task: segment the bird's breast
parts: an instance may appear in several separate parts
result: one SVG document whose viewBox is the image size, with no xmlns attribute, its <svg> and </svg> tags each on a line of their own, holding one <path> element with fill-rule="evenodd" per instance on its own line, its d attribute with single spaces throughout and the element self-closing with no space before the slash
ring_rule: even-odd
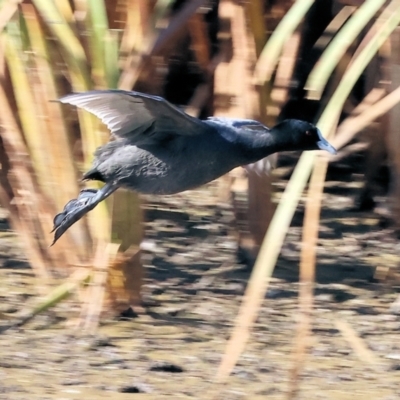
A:
<svg viewBox="0 0 400 400">
<path fill-rule="evenodd" d="M 145 147 L 128 146 L 113 155 L 114 179 L 124 186 L 145 194 L 173 194 L 198 187 L 223 175 L 238 165 L 232 152 L 231 146 L 222 139 L 217 137 L 186 136 L 174 142 L 161 145 L 149 145 Z"/>
</svg>

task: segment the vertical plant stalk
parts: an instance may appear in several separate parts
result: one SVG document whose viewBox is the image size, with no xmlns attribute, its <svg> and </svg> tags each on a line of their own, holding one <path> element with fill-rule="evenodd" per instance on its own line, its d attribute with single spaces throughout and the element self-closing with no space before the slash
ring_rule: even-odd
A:
<svg viewBox="0 0 400 400">
<path fill-rule="evenodd" d="M 314 47 L 318 49 L 323 50 L 327 47 L 329 43 L 342 27 L 348 19 L 354 12 L 358 8 L 354 6 L 344 6 L 334 17 L 333 19 L 325 29 L 322 35 L 318 39 L 315 44 Z"/>
<path fill-rule="evenodd" d="M 219 6 L 219 15 L 221 19 L 227 20 L 231 23 L 225 25 L 223 34 L 226 39 L 221 45 L 227 54 L 234 53 L 229 62 L 219 64 L 216 68 L 214 82 L 214 97 L 216 101 L 214 107 L 214 115 L 218 115 L 247 118 L 266 119 L 261 116 L 266 112 L 261 91 L 254 87 L 250 73 L 256 59 L 256 48 L 254 38 L 248 32 L 246 20 L 248 9 L 245 7 L 230 1 L 222 1 Z M 249 198 L 249 202 L 256 203 L 261 199 L 265 205 L 264 195 L 269 198 L 268 189 L 260 193 L 260 187 L 270 186 L 269 176 L 254 173 L 249 178 L 249 191 L 246 185 L 241 185 L 239 190 L 234 190 L 233 198 L 239 246 L 254 256 L 261 241 L 272 212 L 272 207 L 262 208 L 262 213 L 257 215 L 251 214 L 250 210 L 260 209 L 256 205 L 250 208 L 244 199 Z M 220 192 L 225 194 L 225 202 L 231 194 L 228 188 L 236 171 L 220 179 Z M 225 104 L 220 104 L 218 100 L 222 97 L 230 97 L 234 100 L 230 102 L 228 110 Z M 244 195 L 247 190 L 249 195 Z"/>
<path fill-rule="evenodd" d="M 300 318 L 298 320 L 296 344 L 294 362 L 289 383 L 289 389 L 288 398 L 292 399 L 296 398 L 299 388 L 300 375 L 302 371 L 307 351 L 307 341 L 311 333 L 313 306 L 313 288 L 315 280 L 316 258 L 316 254 L 318 237 L 319 223 L 325 178 L 328 166 L 328 157 L 323 158 L 317 157 L 311 178 L 306 203 L 300 261 L 299 311 Z"/>
<path fill-rule="evenodd" d="M 308 90 L 308 98 L 315 99 L 319 99 L 334 69 L 345 54 L 348 49 L 354 42 L 361 31 L 372 19 L 386 1 L 387 0 L 367 0 L 358 8 L 350 19 L 346 22 L 344 26 L 335 36 L 324 51 L 315 67 L 310 74 L 308 79 L 305 85 L 305 89 Z"/>
<path fill-rule="evenodd" d="M 105 74 L 107 82 L 108 88 L 117 88 L 120 74 L 118 63 L 119 57 L 119 52 L 118 48 L 119 44 L 119 36 L 117 31 L 108 30 L 104 39 L 105 69 Z"/>
<path fill-rule="evenodd" d="M 7 1 L 2 1 L 0 11 L 0 33 L 1 33 L 17 11 L 18 9 L 18 5 L 24 0 L 9 0 Z"/>
<path fill-rule="evenodd" d="M 328 159 L 327 157 L 314 165 L 306 206 L 305 218 L 303 232 L 303 245 L 301 255 L 300 272 L 301 270 L 300 305 L 301 319 L 298 324 L 297 347 L 295 353 L 296 361 L 291 372 L 291 378 L 289 392 L 289 399 L 294 398 L 297 394 L 299 387 L 300 374 L 303 368 L 307 350 L 307 338 L 311 330 L 311 319 L 313 295 L 311 286 L 313 282 L 308 279 L 315 275 L 316 254 L 318 235 L 319 218 L 322 200 L 323 186 L 328 164 Z M 364 56 L 368 59 L 368 54 L 366 48 L 368 44 L 362 43 L 361 51 L 357 53 L 350 64 L 356 65 L 360 62 L 359 58 L 365 51 Z M 350 74 L 346 73 L 343 79 L 348 78 Z M 340 112 L 336 112 L 337 120 Z M 335 91 L 333 98 L 335 98 L 336 93 Z M 371 60 L 373 55 L 370 55 Z M 378 52 L 379 46 L 376 50 Z M 340 83 L 338 89 L 340 89 Z"/>
<path fill-rule="evenodd" d="M 271 36 L 261 53 L 256 65 L 254 75 L 255 80 L 258 85 L 262 85 L 266 82 L 270 81 L 272 75 L 279 60 L 279 57 L 287 39 L 287 38 L 291 36 L 313 4 L 315 0 L 297 0 L 285 15 L 280 23 Z"/>
<path fill-rule="evenodd" d="M 252 34 L 254 42 L 257 59 L 261 54 L 266 41 L 266 30 L 264 14 L 264 2 L 260 0 L 252 0 L 246 3 L 246 12 L 248 16 L 249 20 L 249 28 Z"/>
<path fill-rule="evenodd" d="M 137 313 L 141 313 L 143 310 L 141 306 L 141 299 L 140 292 L 143 284 L 144 274 L 144 270 L 140 261 L 141 254 L 140 247 L 134 244 L 125 250 L 121 249 L 108 272 L 107 289 L 107 295 L 105 299 L 106 309 L 110 309 L 117 312 L 122 312 L 127 310 L 127 306 L 133 309 Z M 139 213 L 137 218 L 140 218 Z"/>
<path fill-rule="evenodd" d="M 390 93 L 384 97 L 373 103 L 368 105 L 368 108 L 358 115 L 348 117 L 345 121 L 343 121 L 339 127 L 335 137 L 332 142 L 332 145 L 337 149 L 341 148 L 353 139 L 356 134 L 365 128 L 378 118 L 388 112 L 400 102 L 400 86 L 398 86 Z M 382 88 L 379 93 L 385 93 Z"/>
<path fill-rule="evenodd" d="M 389 118 L 388 141 L 387 146 L 393 174 L 390 193 L 391 206 L 393 210 L 393 219 L 396 227 L 400 232 L 400 136 L 399 132 L 400 120 L 400 104 L 398 103 L 390 113 Z M 400 28 L 397 28 L 392 35 L 391 39 L 392 51 L 390 70 L 392 84 L 391 85 L 394 90 L 399 92 L 400 84 Z"/>
<path fill-rule="evenodd" d="M 147 33 L 144 37 L 147 39 L 142 41 L 140 51 L 140 57 L 134 67 L 129 63 L 122 73 L 119 82 L 119 87 L 130 88 L 134 87 L 139 78 L 144 81 L 151 80 L 150 76 L 152 69 L 152 56 L 160 55 L 185 31 L 189 19 L 196 13 L 198 8 L 202 6 L 205 0 L 194 0 L 185 3 L 183 7 L 173 16 L 169 22 L 168 27 L 158 32 L 155 21 L 146 29 Z M 162 12 L 166 12 L 169 7 L 161 7 Z M 148 2 L 143 3 L 148 6 Z"/>
<path fill-rule="evenodd" d="M 256 257 L 275 209 L 272 199 L 272 177 L 269 172 L 272 157 L 268 157 L 268 159 L 258 162 L 256 169 L 250 169 L 247 174 L 248 181 L 247 198 L 247 217 L 249 229 L 251 236 L 250 248 L 245 250 L 250 250 L 252 256 Z M 264 22 L 263 4 L 259 0 L 255 0 L 245 5 L 244 10 L 248 21 L 246 27 L 246 21 L 243 22 L 243 31 L 240 35 L 247 38 L 247 44 L 243 44 L 247 51 L 243 51 L 247 56 L 247 70 L 252 71 L 253 67 L 256 63 L 262 51 L 266 38 L 266 28 Z M 270 122 L 268 116 L 267 110 L 268 101 L 272 85 L 255 86 L 252 76 L 246 76 L 248 97 L 253 100 L 250 104 L 247 99 L 246 104 L 250 105 L 246 111 L 246 117 L 256 119 L 266 124 Z"/>
<path fill-rule="evenodd" d="M 83 305 L 82 310 L 83 324 L 82 328 L 86 331 L 94 333 L 98 325 L 105 295 L 108 272 L 110 263 L 113 263 L 116 258 L 119 246 L 115 244 L 105 243 L 99 242 L 97 246 L 93 265 L 94 265 L 93 277 L 86 292 L 86 301 Z"/>
<path fill-rule="evenodd" d="M 22 39 L 16 21 L 9 24 L 5 47 L 5 56 L 10 74 L 15 96 L 20 120 L 23 130 L 25 139 L 28 144 L 30 154 L 32 158 L 35 171 L 39 184 L 47 190 L 46 194 L 51 197 L 52 191 L 49 185 L 48 172 L 50 168 L 50 159 L 44 155 L 49 154 L 48 144 L 41 139 L 38 133 L 44 130 L 43 118 L 36 118 L 40 114 L 37 108 L 37 104 L 33 96 L 32 89 L 32 85 L 29 79 L 27 60 L 27 56 L 22 51 Z"/>
<path fill-rule="evenodd" d="M 296 32 L 288 39 L 282 51 L 281 59 L 280 59 L 273 84 L 271 88 L 270 103 L 268 106 L 268 117 L 274 121 L 271 125 L 276 123 L 276 120 L 283 106 L 288 100 L 291 84 L 291 80 L 293 76 L 301 43 L 301 37 L 300 32 Z"/>
<path fill-rule="evenodd" d="M 48 99 L 56 99 L 59 95 L 59 90 L 57 87 L 57 80 L 51 64 L 51 56 L 42 27 L 39 22 L 37 14 L 31 4 L 22 4 L 22 10 L 32 48 L 35 55 L 33 61 L 38 72 L 38 77 L 40 84 L 39 100 L 43 108 L 40 112 L 49 117 L 45 119 L 47 127 L 40 132 L 46 138 L 41 137 L 42 141 L 48 142 L 51 150 L 48 155 L 51 159 L 52 167 L 46 170 L 47 175 L 51 174 L 53 180 L 64 184 L 64 190 L 57 193 L 52 186 L 52 196 L 55 200 L 56 206 L 61 207 L 76 194 L 78 188 L 75 168 L 65 168 L 65 163 L 72 166 L 74 165 L 68 129 L 65 123 L 60 104 L 55 102 L 49 102 Z M 47 155 L 42 154 L 42 159 Z"/>
<path fill-rule="evenodd" d="M 369 30 L 375 34 L 366 40 L 362 41 L 359 47 L 359 51 L 357 50 L 336 90 L 333 94 L 318 123 L 318 125 L 322 131 L 330 131 L 333 122 L 339 115 L 342 108 L 337 105 L 342 105 L 347 98 L 360 76 L 377 52 L 400 22 L 400 6 L 397 0 L 392 0 Z"/>
<path fill-rule="evenodd" d="M 318 158 L 312 173 L 307 199 L 304 222 L 300 270 L 299 310 L 301 317 L 298 323 L 298 332 L 296 340 L 295 363 L 291 371 L 291 375 L 288 399 L 296 398 L 299 388 L 300 375 L 303 368 L 307 350 L 307 340 L 311 332 L 311 322 L 313 302 L 312 286 L 315 279 L 316 251 L 323 187 L 328 164 L 328 158 Z M 349 123 L 343 122 L 344 129 L 350 129 L 349 133 L 363 129 L 368 124 L 383 114 L 400 101 L 400 90 L 398 88 L 390 94 L 374 104 L 361 114 L 352 118 L 348 118 Z M 342 321 L 337 321 L 339 329 L 345 338 L 353 347 L 361 360 L 376 365 L 377 361 L 374 355 L 365 345 L 350 326 Z"/>
<path fill-rule="evenodd" d="M 217 382 L 225 381 L 236 363 L 250 335 L 250 330 L 256 318 L 258 310 L 263 300 L 286 234 L 300 198 L 312 170 L 316 154 L 310 152 L 302 155 L 282 196 L 281 201 L 274 215 L 262 245 L 242 301 L 232 334 L 228 342 L 226 350 L 218 369 L 216 378 Z M 384 42 L 400 23 L 400 7 L 397 0 L 393 0 L 385 9 L 376 23 L 373 27 L 375 34 L 352 61 L 318 122 L 319 129 L 328 137 L 336 122 L 346 100 L 355 84 L 366 67 Z"/>
<path fill-rule="evenodd" d="M 60 46 L 60 51 L 68 68 L 69 76 L 74 91 L 85 91 L 92 88 L 92 80 L 89 71 L 85 53 L 83 47 L 71 26 L 67 21 L 70 16 L 68 7 L 57 8 L 56 3 L 45 0 L 33 0 L 34 4 L 41 15 L 48 29 L 52 32 Z M 96 118 L 89 113 L 82 110 L 77 110 L 81 130 L 85 169 L 88 169 L 91 163 L 95 149 L 103 144 L 103 140 L 97 129 L 99 123 Z M 109 215 L 107 209 L 106 202 L 102 202 L 88 215 L 89 227 L 92 237 L 100 240 L 107 241 L 110 236 L 110 232 Z M 66 15 L 61 14 L 60 9 L 66 11 Z"/>
<path fill-rule="evenodd" d="M 20 202 L 19 206 L 20 218 L 26 218 L 30 225 L 29 233 L 20 231 L 21 235 L 30 235 L 35 231 L 34 240 L 29 242 L 25 240 L 28 251 L 41 267 L 37 272 L 39 277 L 44 275 L 44 269 L 56 264 L 61 259 L 66 259 L 62 248 L 49 254 L 45 249 L 50 241 L 49 231 L 51 230 L 52 222 L 51 214 L 53 210 L 52 203 L 42 200 L 41 196 L 47 199 L 51 199 L 54 191 L 51 186 L 53 182 L 52 175 L 52 155 L 49 149 L 49 143 L 41 138 L 40 133 L 45 133 L 47 128 L 40 102 L 34 96 L 37 92 L 37 77 L 32 70 L 28 73 L 31 65 L 27 59 L 26 54 L 22 52 L 22 46 L 28 46 L 29 42 L 24 19 L 20 16 L 19 24 L 14 20 L 9 23 L 6 37 L 3 36 L 5 48 L 5 55 L 10 72 L 13 91 L 17 105 L 19 118 L 24 134 L 20 131 L 14 116 L 7 121 L 8 128 L 17 136 L 21 136 L 17 141 L 7 143 L 7 155 L 12 158 L 11 152 L 25 152 L 30 155 L 33 163 L 28 165 L 33 170 L 28 170 L 22 165 L 17 167 L 13 163 L 13 172 L 17 172 L 18 168 L 26 174 L 24 180 L 14 180 L 15 187 L 20 186 L 20 191 L 14 190 L 14 202 Z M 27 191 L 32 193 L 33 200 L 23 199 L 24 187 L 31 185 L 31 189 Z M 38 262 L 37 253 L 42 253 L 43 262 Z M 28 177 L 30 172 L 34 173 L 35 177 Z M 40 192 L 36 186 L 36 182 L 40 185 Z M 3 107 L 10 109 L 9 103 Z M 36 256 L 33 249 L 36 245 Z M 25 147 L 25 140 L 29 148 Z M 4 134 L 5 138 L 11 138 Z M 25 159 L 25 163 L 31 162 Z"/>
<path fill-rule="evenodd" d="M 44 0 L 32 0 L 41 15 L 48 29 L 53 33 L 59 44 L 65 63 L 67 64 L 73 90 L 78 92 L 92 89 L 92 80 L 90 75 L 84 50 L 75 33 L 66 19 L 69 15 L 64 16 L 57 7 L 55 3 Z M 78 115 L 81 129 L 85 164 L 86 168 L 91 163 L 95 149 L 103 143 L 95 128 L 98 126 L 98 121 L 89 113 L 78 110 Z"/>
<path fill-rule="evenodd" d="M 59 97 L 60 90 L 57 86 L 57 79 L 51 64 L 51 52 L 46 41 L 44 33 L 33 5 L 29 4 L 22 4 L 22 12 L 27 28 L 32 50 L 36 56 L 32 60 L 38 75 L 37 87 L 34 92 L 35 102 L 40 109 L 40 115 L 46 116 L 43 120 L 43 126 L 39 134 L 34 132 L 35 137 L 42 142 L 47 144 L 48 150 L 40 155 L 40 160 L 48 160 L 50 164 L 46 170 L 46 181 L 45 186 L 50 191 L 50 195 L 57 209 L 62 209 L 67 202 L 76 195 L 79 189 L 69 136 L 69 131 L 59 103 L 47 101 Z M 87 231 L 83 225 L 76 226 L 67 233 L 74 238 L 76 251 L 84 260 L 88 241 Z M 64 190 L 56 190 L 61 184 Z"/>
<path fill-rule="evenodd" d="M 10 199 L 6 193 L 2 189 L 2 197 L 10 207 L 9 209 L 16 211 L 11 219 L 13 226 L 21 236 L 30 261 L 36 275 L 40 280 L 40 284 L 39 289 L 49 283 L 48 260 L 42 252 L 35 237 L 30 234 L 35 228 L 32 218 L 39 214 L 37 204 L 38 199 L 37 195 L 37 191 L 31 175 L 27 170 L 26 165 L 28 154 L 16 121 L 3 87 L 1 85 L 0 90 L 0 106 L 2 111 L 0 119 L 0 123 L 2 128 L 2 138 L 6 153 L 12 155 L 9 157 L 10 169 L 8 173 L 8 178 L 15 193 L 19 193 L 19 197 Z M 29 193 L 29 198 L 22 198 Z"/>
<path fill-rule="evenodd" d="M 57 39 L 63 53 L 67 62 L 70 67 L 72 82 L 76 91 L 83 91 L 88 90 L 91 86 L 91 80 L 87 64 L 85 53 L 81 44 L 63 15 L 58 9 L 55 2 L 46 0 L 32 0 L 41 15 L 47 26 Z"/>
<path fill-rule="evenodd" d="M 57 99 L 68 87 L 63 78 L 68 79 L 73 91 L 91 90 L 93 86 L 90 66 L 93 66 L 98 85 L 116 88 L 119 77 L 120 36 L 118 31 L 109 29 L 109 18 L 116 13 L 117 2 L 108 4 L 103 0 L 80 2 L 80 10 L 86 11 L 90 5 L 90 18 L 84 13 L 75 13 L 77 4 L 66 0 L 33 0 L 32 3 L 23 3 L 17 16 L 22 24 L 10 21 L 7 31 L 14 27 L 15 36 L 2 35 L 3 42 L 24 39 L 22 46 L 12 42 L 9 61 L 10 71 L 15 74 L 10 90 L 14 90 L 8 98 L 17 97 L 18 105 L 23 106 L 29 105 L 21 133 L 6 93 L 0 93 L 0 104 L 4 102 L 1 120 L 3 129 L 2 138 L 7 152 L 2 159 L 3 164 L 10 158 L 10 173 L 2 180 L 9 183 L 0 189 L 0 198 L 13 212 L 12 223 L 26 243 L 30 262 L 38 277 L 45 283 L 48 277 L 49 267 L 60 265 L 88 265 L 87 274 L 93 275 L 93 281 L 102 283 L 90 295 L 90 305 L 85 309 L 88 328 L 96 326 L 103 300 L 108 271 L 104 271 L 116 262 L 116 247 L 125 246 L 118 258 L 126 282 L 132 285 L 131 267 L 141 267 L 138 248 L 143 232 L 141 223 L 140 205 L 136 194 L 119 192 L 109 209 L 116 221 L 109 218 L 106 202 L 102 202 L 88 215 L 89 233 L 84 228 L 83 221 L 73 227 L 56 246 L 48 249 L 52 219 L 56 213 L 51 196 L 58 210 L 75 197 L 80 188 L 77 179 L 69 128 L 68 114 L 77 112 L 79 121 L 84 162 L 86 166 L 92 161 L 94 149 L 103 144 L 108 135 L 101 135 L 98 128 L 103 126 L 90 113 L 47 101 Z M 90 261 L 92 257 L 92 244 L 99 246 L 99 242 L 109 244 L 102 251 L 102 263 L 99 270 L 90 271 Z M 46 179 L 36 183 L 28 153 L 32 153 L 34 143 L 39 149 L 33 163 L 36 169 L 42 167 L 40 174 Z M 83 45 L 88 39 L 82 36 L 92 32 L 94 39 L 88 61 Z M 132 301 L 135 295 L 126 284 L 124 288 Z M 55 301 L 61 300 L 65 294 L 60 294 Z M 0 68 L 4 78 L 4 62 Z M 82 247 L 82 253 L 76 250 L 77 245 Z M 88 29 L 82 29 L 86 21 Z M 29 148 L 25 147 L 25 136 Z M 44 189 L 48 194 L 47 198 L 43 193 Z M 130 254 L 124 255 L 127 248 Z M 75 238 L 75 245 L 70 239 Z M 59 187 L 66 189 L 57 191 Z"/>
<path fill-rule="evenodd" d="M 379 366 L 379 360 L 371 350 L 370 350 L 362 339 L 352 327 L 348 323 L 343 320 L 337 320 L 337 318 L 334 322 L 336 327 L 341 333 L 343 337 L 348 343 L 362 362 L 369 364 L 374 367 Z"/>
<path fill-rule="evenodd" d="M 205 75 L 207 75 L 208 67 L 210 63 L 210 44 L 209 40 L 207 36 L 207 27 L 202 15 L 200 14 L 195 14 L 190 18 L 190 22 L 188 24 L 188 30 L 191 37 L 191 46 L 195 55 L 197 63 L 198 63 Z M 204 77 L 207 79 L 208 77 Z"/>
<path fill-rule="evenodd" d="M 99 88 L 106 88 L 109 83 L 106 78 L 105 65 L 106 57 L 105 59 L 104 42 L 108 34 L 108 22 L 106 8 L 104 0 L 87 0 L 86 4 L 88 15 L 86 19 L 87 24 L 87 28 L 89 32 L 88 38 L 89 42 L 89 49 L 92 67 L 91 72 L 92 77 L 95 83 L 95 86 Z"/>
<path fill-rule="evenodd" d="M 247 287 L 235 322 L 233 331 L 228 343 L 222 360 L 217 372 L 217 382 L 221 382 L 225 381 L 231 372 L 244 348 L 250 336 L 250 329 L 254 322 L 264 297 L 285 237 L 302 192 L 307 182 L 313 164 L 315 153 L 305 153 L 301 157 L 283 194 L 279 204 L 272 219 L 261 247 Z"/>
<path fill-rule="evenodd" d="M 149 3 L 142 0 L 127 0 L 127 16 L 126 25 L 121 43 L 121 52 L 125 57 L 121 64 L 121 72 L 118 83 L 118 88 L 125 90 L 131 90 L 138 77 L 138 68 L 147 45 L 147 40 L 146 33 L 148 30 L 148 25 L 144 22 L 149 20 Z"/>
</svg>

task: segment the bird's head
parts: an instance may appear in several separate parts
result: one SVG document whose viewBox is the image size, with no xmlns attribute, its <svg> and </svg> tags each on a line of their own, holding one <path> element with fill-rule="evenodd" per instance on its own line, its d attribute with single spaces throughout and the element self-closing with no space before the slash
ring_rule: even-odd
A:
<svg viewBox="0 0 400 400">
<path fill-rule="evenodd" d="M 314 125 L 305 121 L 293 119 L 288 119 L 278 124 L 271 129 L 276 141 L 281 143 L 282 147 L 288 150 L 325 150 L 332 154 L 336 154 L 336 150 L 322 135 L 320 130 Z"/>
</svg>

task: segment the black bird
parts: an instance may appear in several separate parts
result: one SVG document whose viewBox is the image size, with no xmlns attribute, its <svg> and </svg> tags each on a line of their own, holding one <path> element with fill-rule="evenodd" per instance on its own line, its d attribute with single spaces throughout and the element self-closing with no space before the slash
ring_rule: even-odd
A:
<svg viewBox="0 0 400 400">
<path fill-rule="evenodd" d="M 310 123 L 299 120 L 286 120 L 270 129 L 255 120 L 220 118 L 214 117 L 202 120 L 192 117 L 162 98 L 142 93 L 117 90 L 102 90 L 67 95 L 59 100 L 63 103 L 68 103 L 82 108 L 94 114 L 108 127 L 115 139 L 97 149 L 92 168 L 82 176 L 84 180 L 96 180 L 106 183 L 100 190 L 83 189 L 76 198 L 67 203 L 63 211 L 54 218 L 54 244 L 69 227 L 121 186 L 141 193 L 166 195 L 173 194 L 198 187 L 223 175 L 236 167 L 251 164 L 273 153 L 280 151 L 323 149 L 335 154 L 335 149 L 323 138 L 319 129 Z"/>
</svg>

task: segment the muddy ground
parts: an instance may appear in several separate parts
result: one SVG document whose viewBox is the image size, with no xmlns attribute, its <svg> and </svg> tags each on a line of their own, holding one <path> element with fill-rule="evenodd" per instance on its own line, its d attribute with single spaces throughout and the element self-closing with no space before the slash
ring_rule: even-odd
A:
<svg viewBox="0 0 400 400">
<path fill-rule="evenodd" d="M 229 204 L 211 204 L 215 183 L 199 190 L 163 199 L 151 197 L 143 259 L 147 275 L 144 297 L 148 305 L 145 315 L 132 319 L 103 321 L 94 339 L 66 327 L 66 321 L 77 316 L 77 299 L 71 299 L 36 317 L 24 327 L 0 334 L 0 399 L 205 399 L 209 383 L 214 377 L 250 273 L 250 268 L 238 262 L 235 239 L 232 230 L 233 214 Z M 392 400 L 400 399 L 400 317 L 389 309 L 399 292 L 398 282 L 378 282 L 374 277 L 376 266 L 397 268 L 400 254 L 400 244 L 389 228 L 383 228 L 378 213 L 355 211 L 354 204 L 362 183 L 362 158 L 357 156 L 331 167 L 325 191 L 318 249 L 318 268 L 315 298 L 316 307 L 311 351 L 301 385 L 300 399 L 359 399 Z M 301 206 L 294 219 L 270 287 L 249 343 L 219 399 L 284 399 L 288 387 L 297 314 L 298 272 L 302 211 Z M 7 325 L 7 318 L 27 307 L 35 294 L 33 274 L 26 262 L 15 234 L 9 230 L 4 216 L 1 221 L 0 256 L 0 325 Z M 338 330 L 336 320 L 349 322 L 377 359 L 371 364 L 360 358 Z M 290 173 L 291 163 L 283 163 L 278 172 L 283 177 Z M 276 182 L 280 191 L 285 185 L 285 179 Z"/>
</svg>

